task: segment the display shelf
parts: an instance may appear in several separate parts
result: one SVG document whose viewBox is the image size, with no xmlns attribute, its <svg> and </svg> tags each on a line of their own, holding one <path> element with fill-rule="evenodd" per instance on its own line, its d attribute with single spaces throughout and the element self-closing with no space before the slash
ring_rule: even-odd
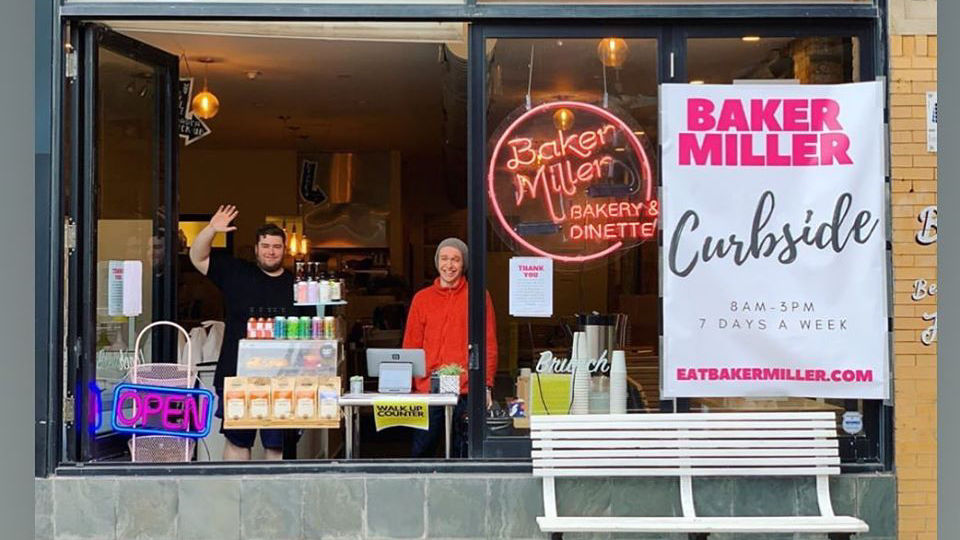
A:
<svg viewBox="0 0 960 540">
<path fill-rule="evenodd" d="M 295 303 L 294 305 L 298 307 L 315 307 L 336 306 L 347 305 L 348 301 L 342 300 L 340 301 L 321 302 L 309 303 Z"/>
<path fill-rule="evenodd" d="M 281 420 L 225 420 L 223 425 L 224 429 L 338 429 L 341 425 L 341 421 L 339 417 L 335 420 L 320 420 L 313 422 Z"/>
</svg>

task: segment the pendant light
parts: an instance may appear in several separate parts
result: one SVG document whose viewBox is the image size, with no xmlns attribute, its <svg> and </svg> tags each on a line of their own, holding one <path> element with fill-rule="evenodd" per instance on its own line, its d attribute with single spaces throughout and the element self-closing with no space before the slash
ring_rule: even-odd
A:
<svg viewBox="0 0 960 540">
<path fill-rule="evenodd" d="M 295 223 L 292 227 L 292 232 L 289 239 L 288 244 L 289 253 L 292 257 L 296 257 L 299 252 L 300 245 L 299 241 L 297 237 L 297 231 Z"/>
<path fill-rule="evenodd" d="M 192 103 L 192 113 L 202 119 L 209 119 L 215 117 L 219 110 L 219 101 L 217 97 L 208 90 L 207 79 L 207 66 L 215 61 L 213 58 L 204 57 L 196 60 L 204 64 L 204 81 L 203 90 L 194 97 Z"/>
<path fill-rule="evenodd" d="M 629 52 L 629 48 L 625 40 L 621 38 L 609 37 L 600 41 L 597 50 L 599 58 L 605 67 L 616 68 L 621 68 L 627 58 Z"/>
<path fill-rule="evenodd" d="M 573 126 L 574 120 L 574 114 L 569 108 L 560 108 L 553 114 L 553 123 L 556 128 L 561 131 L 567 131 Z"/>
</svg>

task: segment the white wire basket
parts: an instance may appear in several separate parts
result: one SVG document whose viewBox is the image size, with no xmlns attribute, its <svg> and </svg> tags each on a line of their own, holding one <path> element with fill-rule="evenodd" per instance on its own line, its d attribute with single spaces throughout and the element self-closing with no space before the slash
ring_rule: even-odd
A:
<svg viewBox="0 0 960 540">
<path fill-rule="evenodd" d="M 135 360 L 130 370 L 129 379 L 132 384 L 177 388 L 192 388 L 197 380 L 197 373 L 193 363 L 190 337 L 184 328 L 170 321 L 157 321 L 145 327 L 138 335 L 133 351 Z M 132 462 L 187 462 L 191 461 L 196 441 L 190 438 L 164 435 L 141 435 L 133 434 L 128 443 Z M 143 337 L 149 330 L 157 326 L 171 326 L 177 329 L 185 336 L 187 345 L 186 363 L 174 362 L 156 362 L 146 363 L 140 351 L 140 344 Z"/>
</svg>

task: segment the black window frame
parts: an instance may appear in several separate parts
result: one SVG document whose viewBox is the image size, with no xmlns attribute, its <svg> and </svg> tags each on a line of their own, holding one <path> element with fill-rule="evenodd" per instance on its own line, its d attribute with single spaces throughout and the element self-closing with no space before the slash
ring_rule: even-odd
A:
<svg viewBox="0 0 960 540">
<path fill-rule="evenodd" d="M 48 154 L 38 152 L 37 199 L 38 282 L 50 285 L 38 288 L 36 302 L 38 318 L 37 343 L 35 475 L 97 475 L 259 474 L 333 472 L 355 473 L 428 472 L 529 472 L 530 460 L 496 459 L 496 445 L 486 445 L 482 422 L 471 422 L 470 459 L 462 462 L 366 461 L 342 462 L 185 464 L 181 466 L 79 462 L 67 455 L 63 426 L 71 411 L 63 406 L 66 345 L 63 317 L 66 268 L 62 264 L 65 245 L 62 156 L 61 143 L 71 123 L 63 124 L 65 95 L 70 91 L 66 71 L 67 36 L 81 21 L 119 19 L 272 20 L 326 21 L 445 21 L 469 23 L 469 48 L 481 51 L 486 37 L 557 37 L 559 30 L 572 37 L 602 30 L 606 33 L 642 28 L 660 28 L 659 58 L 673 52 L 673 78 L 662 76 L 669 67 L 660 62 L 661 82 L 685 81 L 685 38 L 768 33 L 775 26 L 809 35 L 823 35 L 827 29 L 858 36 L 873 62 L 861 61 L 862 79 L 885 77 L 888 67 L 886 48 L 886 0 L 852 4 L 620 5 L 486 4 L 468 0 L 463 4 L 338 4 L 196 3 L 138 2 L 134 3 L 68 2 L 47 10 L 38 7 L 38 16 L 54 18 L 45 28 L 38 18 L 38 69 L 49 67 L 49 77 L 38 79 L 38 89 L 46 87 L 49 103 L 37 103 L 38 139 L 52 141 Z M 486 223 L 482 156 L 486 150 L 483 90 L 486 66 L 471 54 L 468 67 L 468 243 L 485 247 Z M 472 249 L 469 263 L 475 269 L 471 278 L 470 303 L 471 380 L 469 410 L 472 418 L 483 417 L 484 372 L 482 331 L 484 316 L 484 279 L 485 249 Z M 892 405 L 881 404 L 881 463 L 868 470 L 893 470 Z M 888 303 L 892 301 L 892 270 L 888 274 Z M 845 473 L 864 470 L 844 466 Z"/>
</svg>

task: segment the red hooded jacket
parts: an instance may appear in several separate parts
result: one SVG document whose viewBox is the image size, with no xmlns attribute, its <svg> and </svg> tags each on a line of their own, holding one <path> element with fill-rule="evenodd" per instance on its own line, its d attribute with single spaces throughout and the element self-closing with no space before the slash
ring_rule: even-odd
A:
<svg viewBox="0 0 960 540">
<path fill-rule="evenodd" d="M 467 279 L 463 278 L 453 288 L 442 288 L 438 277 L 432 285 L 418 292 L 414 297 L 409 309 L 402 348 L 421 348 L 425 350 L 426 362 L 426 377 L 414 379 L 414 392 L 427 394 L 430 390 L 430 374 L 441 365 L 453 363 L 461 365 L 464 369 L 460 379 L 461 393 L 467 393 L 468 301 Z M 486 292 L 486 386 L 491 388 L 497 367 L 497 349 L 495 315 L 490 295 Z"/>
</svg>

